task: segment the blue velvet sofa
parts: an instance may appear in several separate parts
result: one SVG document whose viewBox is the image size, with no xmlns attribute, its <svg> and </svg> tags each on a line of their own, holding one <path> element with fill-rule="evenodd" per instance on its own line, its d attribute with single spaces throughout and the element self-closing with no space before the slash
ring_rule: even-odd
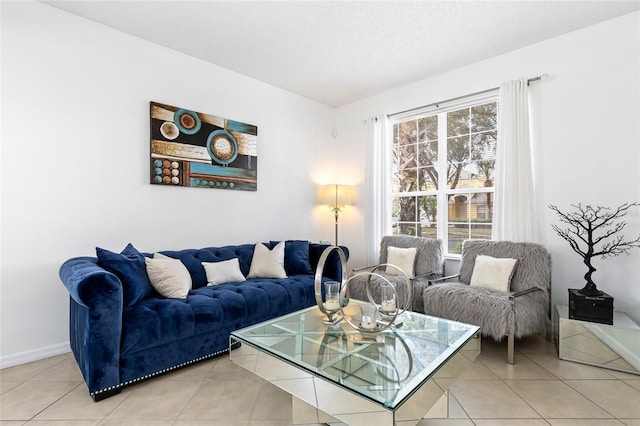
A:
<svg viewBox="0 0 640 426">
<path fill-rule="evenodd" d="M 237 258 L 243 275 L 248 276 L 255 246 L 252 244 L 159 252 L 184 263 L 191 277 L 192 286 L 185 299 L 164 298 L 151 287 L 144 268 L 145 259 L 154 256 L 149 253 L 141 253 L 129 244 L 122 253 L 113 253 L 97 247 L 97 257 L 78 257 L 67 260 L 60 268 L 60 277 L 70 294 L 70 345 L 92 398 L 97 401 L 118 393 L 123 386 L 229 351 L 229 336 L 231 331 L 314 305 L 315 301 L 314 285 L 316 268 L 322 252 L 329 246 L 297 240 L 286 241 L 284 264 L 287 278 L 252 278 L 245 281 L 208 286 L 206 273 L 201 262 L 216 262 Z M 337 252 L 333 251 L 324 266 L 323 280 L 341 278 L 342 272 Z M 274 246 L 276 242 L 264 243 L 267 247 Z M 342 248 L 348 257 L 348 249 Z"/>
</svg>

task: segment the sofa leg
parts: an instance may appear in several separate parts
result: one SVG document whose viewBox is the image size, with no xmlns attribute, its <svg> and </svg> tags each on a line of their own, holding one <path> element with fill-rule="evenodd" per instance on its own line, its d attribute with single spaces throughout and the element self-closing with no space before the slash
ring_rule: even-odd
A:
<svg viewBox="0 0 640 426">
<path fill-rule="evenodd" d="M 121 393 L 121 389 L 122 388 L 118 387 L 114 389 L 101 392 L 91 395 L 91 396 L 94 401 L 94 402 L 98 402 L 102 400 Z"/>
<path fill-rule="evenodd" d="M 514 343 L 515 345 L 514 338 L 514 333 L 509 333 L 508 336 L 508 347 L 507 362 L 512 365 L 514 364 Z"/>
</svg>

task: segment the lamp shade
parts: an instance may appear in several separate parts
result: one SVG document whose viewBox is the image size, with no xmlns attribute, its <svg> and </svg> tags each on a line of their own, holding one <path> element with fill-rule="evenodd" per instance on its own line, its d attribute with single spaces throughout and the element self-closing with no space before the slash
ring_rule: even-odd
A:
<svg viewBox="0 0 640 426">
<path fill-rule="evenodd" d="M 351 195 L 352 191 L 350 186 L 347 185 L 331 184 L 322 187 L 322 192 L 321 203 L 326 204 L 332 206 L 340 206 L 349 205 L 352 203 L 352 199 Z"/>
</svg>

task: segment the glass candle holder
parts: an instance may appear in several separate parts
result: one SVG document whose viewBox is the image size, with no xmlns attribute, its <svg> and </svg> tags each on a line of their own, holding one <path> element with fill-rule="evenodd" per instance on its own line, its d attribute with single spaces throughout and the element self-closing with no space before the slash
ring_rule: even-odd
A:
<svg viewBox="0 0 640 426">
<path fill-rule="evenodd" d="M 326 311 L 331 312 L 336 312 L 340 310 L 339 291 L 340 287 L 340 283 L 336 281 L 329 281 L 325 283 L 325 300 L 324 307 Z"/>
<path fill-rule="evenodd" d="M 391 285 L 387 284 L 383 284 L 380 286 L 381 292 L 381 304 L 380 309 L 382 313 L 387 314 L 394 314 L 397 308 L 396 293 Z"/>
<path fill-rule="evenodd" d="M 372 330 L 377 328 L 376 317 L 377 308 L 375 304 L 365 303 L 360 306 L 361 314 L 361 327 L 365 329 Z"/>
</svg>

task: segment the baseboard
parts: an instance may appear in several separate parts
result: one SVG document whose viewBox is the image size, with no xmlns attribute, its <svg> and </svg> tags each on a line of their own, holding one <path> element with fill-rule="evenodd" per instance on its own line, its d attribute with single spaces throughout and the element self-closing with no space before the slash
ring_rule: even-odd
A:
<svg viewBox="0 0 640 426">
<path fill-rule="evenodd" d="M 44 347 L 0 357 L 0 369 L 6 368 L 31 362 L 36 361 L 58 355 L 68 353 L 71 351 L 69 342 L 65 342 L 58 344 Z"/>
</svg>

